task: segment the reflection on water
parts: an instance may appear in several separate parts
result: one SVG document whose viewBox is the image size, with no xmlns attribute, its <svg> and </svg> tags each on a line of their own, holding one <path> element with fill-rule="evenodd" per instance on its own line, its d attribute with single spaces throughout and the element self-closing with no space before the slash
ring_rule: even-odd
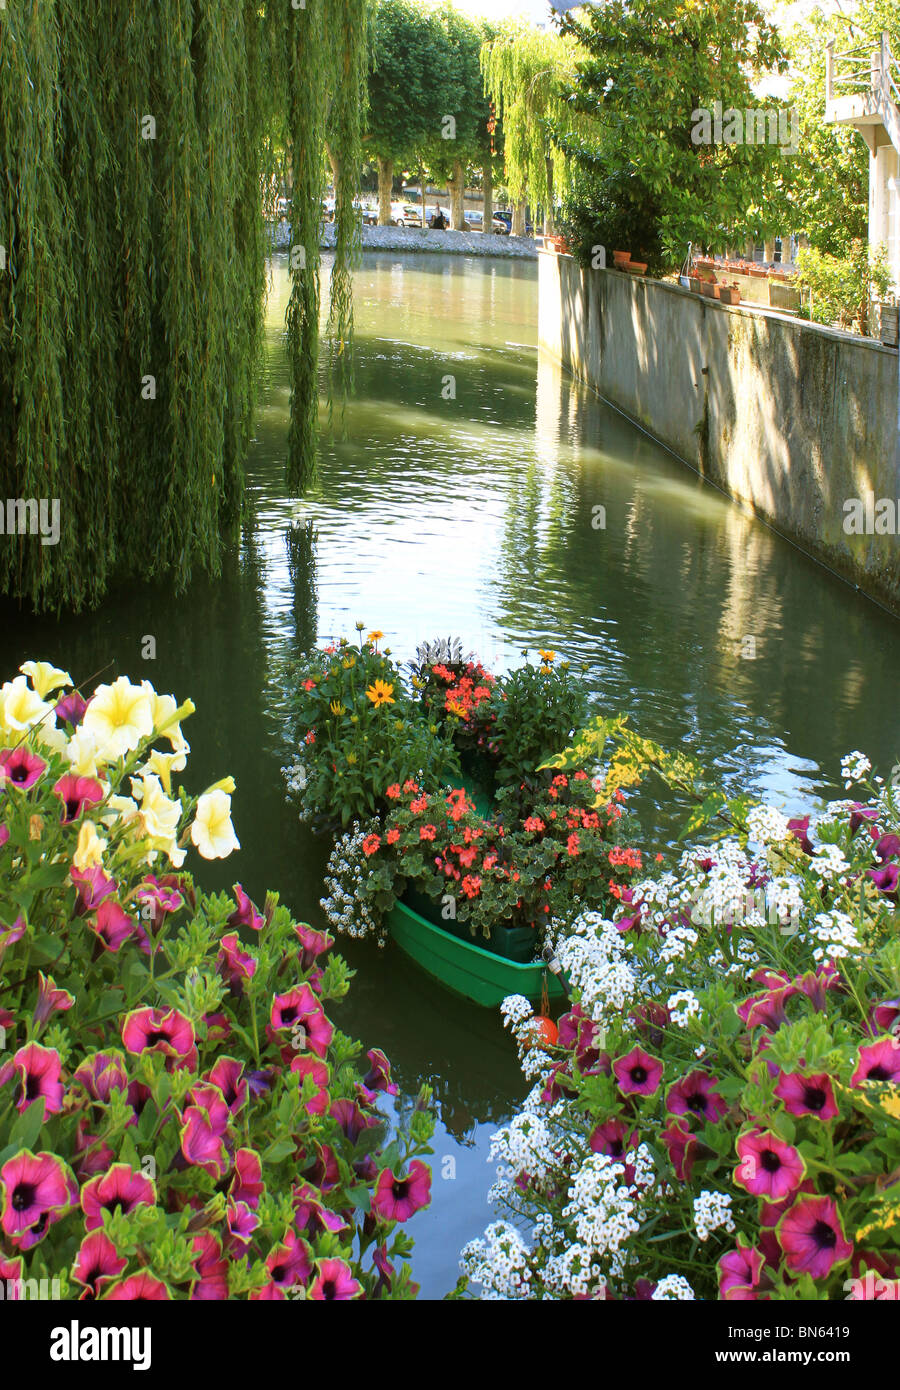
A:
<svg viewBox="0 0 900 1390">
<path fill-rule="evenodd" d="M 215 888 L 239 878 L 256 898 L 275 885 L 295 913 L 319 922 L 318 895 L 328 845 L 303 830 L 284 801 L 280 770 L 287 757 L 277 671 L 283 658 L 363 621 L 384 631 L 396 656 L 407 660 L 422 637 L 456 635 L 494 666 L 515 666 L 524 647 L 550 646 L 586 667 L 598 710 L 629 710 L 636 728 L 663 743 L 688 745 L 707 764 L 790 803 L 825 786 L 843 752 L 859 746 L 885 767 L 900 755 L 896 716 L 899 663 L 896 622 L 741 511 L 536 353 L 536 270 L 532 264 L 382 253 L 368 256 L 356 277 L 358 346 L 357 395 L 347 408 L 344 437 L 322 440 L 319 487 L 299 506 L 283 493 L 288 391 L 280 341 L 288 281 L 284 261 L 274 263 L 261 408 L 247 482 L 252 514 L 219 583 L 199 582 L 178 602 L 162 587 L 123 588 L 95 613 L 61 622 L 28 619 L 7 607 L 0 642 L 4 675 L 29 655 L 54 659 L 81 680 L 107 664 L 196 702 L 188 777 L 196 789 L 228 771 L 236 777 L 235 821 L 243 852 L 204 877 Z M 433 1207 L 414 1219 L 414 1271 L 426 1295 L 438 1296 L 455 1284 L 457 1249 L 486 1223 L 489 1135 L 526 1090 L 498 1018 L 446 994 L 394 950 L 355 943 L 344 951 L 358 972 L 347 1001 L 335 1011 L 340 1027 L 389 1053 L 407 1106 L 423 1080 L 434 1086 L 441 1119 L 435 1143 Z M 142 637 L 157 638 L 156 663 L 141 662 Z"/>
</svg>

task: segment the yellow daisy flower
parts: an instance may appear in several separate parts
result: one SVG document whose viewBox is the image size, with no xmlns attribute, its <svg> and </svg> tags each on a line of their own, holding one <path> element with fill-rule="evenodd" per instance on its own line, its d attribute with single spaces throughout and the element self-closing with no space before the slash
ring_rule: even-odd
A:
<svg viewBox="0 0 900 1390">
<path fill-rule="evenodd" d="M 386 704 L 395 703 L 393 695 L 394 685 L 377 678 L 371 686 L 366 689 L 366 695 L 376 708 Z"/>
</svg>

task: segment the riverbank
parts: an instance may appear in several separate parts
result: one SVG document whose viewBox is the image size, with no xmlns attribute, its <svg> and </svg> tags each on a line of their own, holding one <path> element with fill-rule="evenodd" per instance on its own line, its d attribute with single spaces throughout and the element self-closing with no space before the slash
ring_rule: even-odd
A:
<svg viewBox="0 0 900 1390">
<path fill-rule="evenodd" d="M 859 525 L 855 514 L 872 512 L 879 499 L 896 500 L 898 353 L 878 343 L 767 311 L 725 306 L 664 282 L 647 281 L 613 270 L 582 270 L 571 256 L 539 255 L 540 303 L 539 343 L 594 390 L 727 495 L 747 506 L 800 548 L 897 613 L 900 609 L 900 572 L 895 515 L 879 517 L 877 526 Z"/>
<path fill-rule="evenodd" d="M 537 243 L 534 238 L 514 237 L 491 233 L 446 231 L 390 226 L 364 226 L 361 230 L 361 245 L 363 250 L 500 257 L 510 259 L 536 259 L 538 254 Z M 287 249 L 291 232 L 286 221 L 273 228 L 275 249 Z M 332 249 L 335 244 L 334 224 L 324 223 L 321 228 L 320 245 L 324 249 Z"/>
</svg>

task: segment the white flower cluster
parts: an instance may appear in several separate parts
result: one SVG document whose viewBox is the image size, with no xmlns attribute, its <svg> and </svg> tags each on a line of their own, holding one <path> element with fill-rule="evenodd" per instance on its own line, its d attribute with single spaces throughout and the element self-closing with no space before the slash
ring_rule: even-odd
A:
<svg viewBox="0 0 900 1390">
<path fill-rule="evenodd" d="M 472 1281 L 481 1285 L 482 1300 L 516 1300 L 529 1298 L 531 1274 L 529 1264 L 530 1252 L 518 1231 L 509 1222 L 499 1221 L 490 1225 L 485 1231 L 484 1237 L 470 1241 L 462 1250 L 460 1264 L 463 1271 Z"/>
<path fill-rule="evenodd" d="M 514 1033 L 518 1026 L 534 1016 L 534 1008 L 527 998 L 521 995 L 510 995 L 503 999 L 501 1006 L 501 1015 L 503 1019 L 504 1027 L 511 1027 Z"/>
<path fill-rule="evenodd" d="M 817 914 L 811 929 L 812 934 L 819 944 L 813 951 L 813 957 L 818 962 L 846 957 L 852 953 L 859 953 L 862 948 L 857 936 L 856 925 L 848 914 L 834 910 Z"/>
<path fill-rule="evenodd" d="M 652 1301 L 695 1301 L 695 1295 L 688 1282 L 683 1276 L 673 1274 L 666 1276 L 658 1282 L 657 1286 L 652 1296 Z"/>
<path fill-rule="evenodd" d="M 521 1173 L 527 1173 L 531 1180 L 540 1184 L 554 1168 L 558 1146 L 554 1144 L 551 1128 L 544 1113 L 526 1111 L 517 1115 L 509 1126 L 493 1134 L 488 1162 L 498 1162 L 497 1173 L 501 1180 L 514 1181 Z"/>
<path fill-rule="evenodd" d="M 309 775 L 301 750 L 297 750 L 293 763 L 281 768 L 289 797 L 294 801 L 298 809 L 298 817 L 301 822 L 305 822 L 311 818 L 311 812 L 306 808 L 305 794 L 309 779 Z"/>
<path fill-rule="evenodd" d="M 563 1218 L 571 1221 L 577 1240 L 588 1249 L 603 1257 L 610 1273 L 614 1275 L 624 1274 L 628 1261 L 627 1240 L 641 1229 L 636 1215 L 642 1199 L 654 1185 L 655 1175 L 649 1150 L 642 1143 L 630 1158 L 635 1169 L 635 1176 L 631 1186 L 625 1184 L 625 1165 L 606 1155 L 592 1154 L 587 1158 L 570 1184 L 568 1192 L 569 1202 L 562 1212 Z"/>
<path fill-rule="evenodd" d="M 328 861 L 324 882 L 325 894 L 320 900 L 320 904 L 330 925 L 339 933 L 358 938 L 375 935 L 381 947 L 385 939 L 380 915 L 365 898 L 363 885 L 368 875 L 368 861 L 361 847 L 368 830 L 355 821 L 350 829 L 337 840 Z"/>
<path fill-rule="evenodd" d="M 596 912 L 583 912 L 571 927 L 572 935 L 560 945 L 557 954 L 572 988 L 579 989 L 581 1007 L 594 1021 L 602 1024 L 611 1016 L 618 1015 L 634 997 L 640 985 L 639 975 L 627 958 L 630 947 L 625 937 L 617 931 L 614 925 Z"/>
<path fill-rule="evenodd" d="M 722 1227 L 729 1233 L 735 1232 L 735 1224 L 732 1216 L 731 1205 L 732 1199 L 730 1194 L 708 1190 L 704 1190 L 693 1200 L 694 1221 L 696 1232 L 701 1242 L 705 1242 L 714 1231 Z"/>
<path fill-rule="evenodd" d="M 667 1003 L 667 1007 L 673 1023 L 677 1026 L 683 1028 L 687 1027 L 692 1017 L 698 1016 L 701 1011 L 700 1003 L 695 994 L 690 990 L 684 990 L 678 992 L 670 997 Z"/>
<path fill-rule="evenodd" d="M 787 818 L 775 808 L 767 805 L 759 805 L 751 808 L 747 816 L 747 825 L 750 839 L 759 845 L 782 844 L 790 835 Z"/>
<path fill-rule="evenodd" d="M 871 770 L 872 765 L 868 757 L 857 749 L 841 758 L 841 771 L 845 781 L 845 788 L 850 788 L 853 783 L 862 781 Z"/>
<path fill-rule="evenodd" d="M 570 1296 L 593 1293 L 605 1285 L 601 1266 L 592 1260 L 592 1252 L 588 1247 L 575 1243 L 564 1251 L 550 1257 L 541 1272 L 545 1285 L 559 1293 Z"/>
<path fill-rule="evenodd" d="M 820 888 L 840 878 L 849 871 L 850 867 L 840 846 L 834 844 L 826 843 L 818 846 L 816 853 L 810 863 L 810 870 L 816 877 L 817 883 Z"/>
</svg>

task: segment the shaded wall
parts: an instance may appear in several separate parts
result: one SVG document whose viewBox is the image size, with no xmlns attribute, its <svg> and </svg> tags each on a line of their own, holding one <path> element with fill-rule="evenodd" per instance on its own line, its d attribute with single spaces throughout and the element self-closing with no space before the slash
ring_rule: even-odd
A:
<svg viewBox="0 0 900 1390">
<path fill-rule="evenodd" d="M 900 470 L 898 466 L 898 354 L 875 343 L 791 319 L 770 317 L 717 304 L 675 286 L 606 270 L 582 270 L 571 257 L 540 253 L 540 346 L 700 473 L 765 518 L 783 534 L 900 613 Z M 894 531 L 890 534 L 846 535 L 844 502 L 868 496 L 893 499 Z"/>
</svg>

